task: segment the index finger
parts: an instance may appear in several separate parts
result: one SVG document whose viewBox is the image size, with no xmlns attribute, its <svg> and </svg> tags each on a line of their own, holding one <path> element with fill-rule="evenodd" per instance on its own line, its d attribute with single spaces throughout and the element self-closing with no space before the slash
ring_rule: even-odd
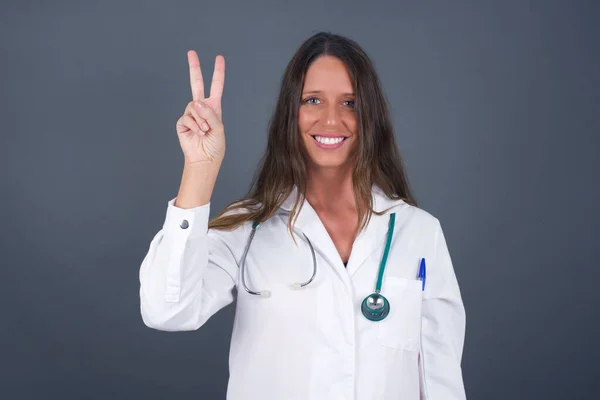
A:
<svg viewBox="0 0 600 400">
<path fill-rule="evenodd" d="M 187 54 L 188 58 L 188 62 L 190 71 L 190 81 L 192 93 L 193 101 L 201 100 L 204 99 L 204 85 L 199 59 L 197 53 L 193 50 L 189 50 Z"/>
<path fill-rule="evenodd" d="M 215 60 L 215 63 L 213 75 L 210 92 L 210 97 L 213 98 L 217 97 L 218 98 L 222 97 L 223 90 L 224 86 L 225 72 L 225 60 L 222 55 L 218 55 Z"/>
</svg>

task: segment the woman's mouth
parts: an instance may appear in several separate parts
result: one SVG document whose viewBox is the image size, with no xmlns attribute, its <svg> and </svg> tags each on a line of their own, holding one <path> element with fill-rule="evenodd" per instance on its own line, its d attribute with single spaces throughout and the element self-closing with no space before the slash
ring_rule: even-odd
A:
<svg viewBox="0 0 600 400">
<path fill-rule="evenodd" d="M 347 137 L 343 136 L 334 137 L 330 137 L 315 135 L 311 135 L 315 144 L 320 148 L 328 150 L 332 150 L 340 148 L 344 143 Z"/>
</svg>

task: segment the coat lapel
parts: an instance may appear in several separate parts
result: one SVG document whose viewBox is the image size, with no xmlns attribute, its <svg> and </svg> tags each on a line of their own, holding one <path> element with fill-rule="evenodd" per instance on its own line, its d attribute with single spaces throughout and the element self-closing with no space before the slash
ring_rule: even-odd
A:
<svg viewBox="0 0 600 400">
<path fill-rule="evenodd" d="M 349 279 L 363 264 L 366 259 L 376 250 L 381 250 L 382 256 L 389 223 L 389 215 L 393 212 L 397 212 L 407 205 L 403 200 L 390 200 L 377 185 L 373 185 L 372 191 L 373 201 L 373 209 L 379 212 L 388 209 L 385 214 L 381 216 L 373 214 L 367 226 L 357 237 L 354 242 L 347 267 L 343 265 L 341 258 L 332 240 L 316 212 L 307 200 L 303 198 L 303 204 L 294 227 L 307 235 L 316 251 L 332 265 L 345 282 L 350 283 Z M 293 191 L 280 207 L 288 213 L 291 212 L 297 193 L 297 187 L 294 186 Z"/>
<path fill-rule="evenodd" d="M 383 191 L 376 185 L 373 185 L 372 193 L 373 199 L 373 209 L 378 212 L 388 210 L 382 215 L 372 214 L 369 222 L 365 229 L 358 235 L 354 242 L 350 258 L 347 266 L 348 274 L 351 276 L 365 264 L 365 260 L 375 251 L 379 252 L 378 256 L 378 260 L 383 256 L 388 230 L 390 218 L 390 213 L 397 212 L 407 205 L 403 200 L 393 200 L 387 197 Z M 398 221 L 398 215 L 396 215 L 396 221 Z"/>
</svg>

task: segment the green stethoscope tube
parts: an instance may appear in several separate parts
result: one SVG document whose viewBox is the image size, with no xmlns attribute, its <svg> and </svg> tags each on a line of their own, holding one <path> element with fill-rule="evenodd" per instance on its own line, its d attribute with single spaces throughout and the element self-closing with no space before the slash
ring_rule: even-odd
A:
<svg viewBox="0 0 600 400">
<path fill-rule="evenodd" d="M 390 303 L 384 296 L 380 294 L 386 264 L 391 244 L 395 222 L 395 213 L 391 213 L 390 218 L 385 249 L 380 265 L 375 292 L 364 299 L 361 306 L 361 310 L 363 314 L 368 320 L 375 321 L 380 321 L 387 317 L 390 311 Z"/>
</svg>

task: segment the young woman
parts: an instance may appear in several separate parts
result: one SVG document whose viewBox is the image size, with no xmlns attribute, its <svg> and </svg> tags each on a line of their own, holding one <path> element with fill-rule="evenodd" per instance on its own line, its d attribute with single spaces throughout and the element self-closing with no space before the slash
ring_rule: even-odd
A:
<svg viewBox="0 0 600 400">
<path fill-rule="evenodd" d="M 319 32 L 303 43 L 285 70 L 274 116 L 270 124 L 267 148 L 249 194 L 230 204 L 209 223 L 210 199 L 226 149 L 221 107 L 225 65 L 223 56 L 217 56 L 209 98 L 204 96 L 204 84 L 196 52 L 188 52 L 193 100 L 175 125 L 185 160 L 181 184 L 177 197 L 168 202 L 165 222 L 152 241 L 140 269 L 141 316 L 148 327 L 167 331 L 196 330 L 220 309 L 237 299 L 234 327 L 231 342 L 228 399 L 405 399 L 453 400 L 466 398 L 460 365 L 465 331 L 465 313 L 455 273 L 439 221 L 415 205 L 399 155 L 386 102 L 371 60 L 353 40 L 337 35 Z"/>
</svg>

